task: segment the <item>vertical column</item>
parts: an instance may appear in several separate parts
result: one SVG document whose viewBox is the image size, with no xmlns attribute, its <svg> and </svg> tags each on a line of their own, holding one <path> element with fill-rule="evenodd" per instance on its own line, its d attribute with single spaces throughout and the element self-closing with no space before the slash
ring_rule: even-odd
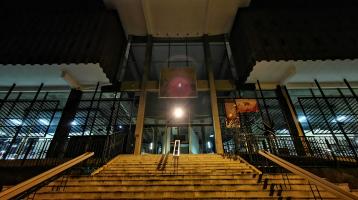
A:
<svg viewBox="0 0 358 200">
<path fill-rule="evenodd" d="M 280 86 L 278 85 L 276 89 L 276 93 L 282 110 L 285 118 L 288 124 L 289 131 L 292 137 L 294 144 L 296 150 L 298 155 L 306 155 L 305 149 L 306 150 L 308 150 L 308 148 L 304 148 L 305 146 L 307 147 L 307 145 L 305 145 L 304 134 L 303 130 L 297 118 L 297 115 L 294 107 L 292 102 L 290 98 L 286 87 L 284 86 Z"/>
<path fill-rule="evenodd" d="M 47 157 L 63 157 L 65 152 L 65 145 L 71 128 L 71 124 L 75 117 L 82 95 L 82 91 L 78 90 L 72 89 L 70 93 L 65 106 L 62 112 L 61 119 L 60 117 L 59 123 L 53 138 L 50 145 L 47 155 Z"/>
<path fill-rule="evenodd" d="M 152 37 L 148 35 L 146 47 L 146 51 L 144 65 L 142 81 L 141 86 L 141 91 L 139 97 L 139 103 L 138 108 L 136 125 L 135 132 L 135 147 L 134 154 L 139 156 L 141 152 L 141 148 L 143 133 L 144 120 L 145 110 L 146 98 L 147 94 L 146 89 L 146 85 L 148 78 L 151 63 L 152 53 Z"/>
<path fill-rule="evenodd" d="M 214 75 L 213 73 L 211 55 L 209 43 L 207 36 L 208 35 L 204 35 L 204 46 L 205 64 L 208 75 L 209 84 L 210 98 L 212 115 L 213 123 L 214 127 L 215 139 L 216 154 L 222 154 L 223 152 L 223 147 L 222 140 L 221 129 L 218 110 L 217 99 L 215 83 Z"/>
</svg>

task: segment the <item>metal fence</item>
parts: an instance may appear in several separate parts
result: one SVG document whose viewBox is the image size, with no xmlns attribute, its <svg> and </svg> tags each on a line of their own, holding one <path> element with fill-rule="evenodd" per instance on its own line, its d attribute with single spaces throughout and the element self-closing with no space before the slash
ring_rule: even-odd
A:
<svg viewBox="0 0 358 200">
<path fill-rule="evenodd" d="M 225 145 L 224 149 L 226 153 L 235 153 L 249 157 L 256 154 L 260 150 L 264 150 L 296 162 L 301 162 L 300 164 L 306 163 L 314 165 L 327 161 L 356 164 L 358 163 L 353 152 L 345 138 L 342 136 L 334 138 L 330 136 L 320 137 L 316 136 L 306 137 L 297 137 L 293 138 L 289 136 L 257 136 L 250 134 L 238 135 L 235 142 Z M 358 149 L 358 142 L 352 139 L 351 142 L 356 149 Z M 304 155 L 300 155 L 300 151 L 304 151 Z"/>
<path fill-rule="evenodd" d="M 56 112 L 58 109 L 59 101 L 53 100 L 40 100 L 36 102 L 32 102 L 32 100 L 8 100 L 2 102 L 2 105 L 0 113 L 0 137 L 7 137 L 11 136 L 22 137 L 45 137 L 50 129 L 51 124 Z"/>
<path fill-rule="evenodd" d="M 302 123 L 307 123 L 309 129 L 304 130 L 307 133 L 311 133 L 315 135 L 328 134 L 332 135 L 337 134 L 358 134 L 358 101 L 353 97 L 326 97 L 329 104 L 326 103 L 324 97 L 298 97 L 297 102 L 303 113 L 300 117 Z M 330 107 L 332 108 L 333 112 L 328 108 Z"/>
</svg>

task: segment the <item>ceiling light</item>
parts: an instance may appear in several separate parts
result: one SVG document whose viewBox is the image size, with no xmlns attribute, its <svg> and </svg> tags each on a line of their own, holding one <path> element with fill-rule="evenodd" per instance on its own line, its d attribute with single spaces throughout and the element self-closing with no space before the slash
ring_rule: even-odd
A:
<svg viewBox="0 0 358 200">
<path fill-rule="evenodd" d="M 299 116 L 298 119 L 298 121 L 302 123 L 305 122 L 306 122 L 307 118 L 304 116 Z"/>
<path fill-rule="evenodd" d="M 18 126 L 22 124 L 22 121 L 18 119 L 10 119 L 10 121 L 14 124 Z"/>
<path fill-rule="evenodd" d="M 48 120 L 46 119 L 39 119 L 38 121 L 42 124 L 48 126 L 50 124 Z"/>
<path fill-rule="evenodd" d="M 338 122 L 342 122 L 348 118 L 345 116 L 338 116 L 337 119 Z"/>
<path fill-rule="evenodd" d="M 71 122 L 71 125 L 76 126 L 74 125 L 78 125 L 78 124 L 75 120 Z"/>
</svg>

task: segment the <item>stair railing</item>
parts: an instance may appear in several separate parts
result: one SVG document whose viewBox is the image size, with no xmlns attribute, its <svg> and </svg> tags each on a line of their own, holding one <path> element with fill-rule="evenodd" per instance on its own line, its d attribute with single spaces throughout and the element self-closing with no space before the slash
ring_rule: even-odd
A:
<svg viewBox="0 0 358 200">
<path fill-rule="evenodd" d="M 267 159 L 273 162 L 291 172 L 308 180 L 308 181 L 313 183 L 319 186 L 332 193 L 337 197 L 343 199 L 358 200 L 358 197 L 340 188 L 334 184 L 319 177 L 295 165 L 281 158 L 266 151 L 260 150 L 259 153 L 261 155 Z"/>
<path fill-rule="evenodd" d="M 16 185 L 0 193 L 0 199 L 10 199 L 14 198 L 18 196 L 51 179 L 78 164 L 85 160 L 86 160 L 94 155 L 94 152 L 87 152 L 83 154 L 58 166 L 38 175 L 30 179 Z"/>
<path fill-rule="evenodd" d="M 180 140 L 175 140 L 174 144 L 173 155 L 175 157 L 179 157 L 180 155 Z"/>
</svg>

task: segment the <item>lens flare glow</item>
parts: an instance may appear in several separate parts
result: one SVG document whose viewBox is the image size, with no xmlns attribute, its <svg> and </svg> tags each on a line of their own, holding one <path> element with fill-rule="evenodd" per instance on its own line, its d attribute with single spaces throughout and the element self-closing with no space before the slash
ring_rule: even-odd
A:
<svg viewBox="0 0 358 200">
<path fill-rule="evenodd" d="M 177 118 L 182 118 L 184 114 L 184 110 L 182 108 L 178 107 L 176 107 L 173 112 L 174 117 Z"/>
</svg>

